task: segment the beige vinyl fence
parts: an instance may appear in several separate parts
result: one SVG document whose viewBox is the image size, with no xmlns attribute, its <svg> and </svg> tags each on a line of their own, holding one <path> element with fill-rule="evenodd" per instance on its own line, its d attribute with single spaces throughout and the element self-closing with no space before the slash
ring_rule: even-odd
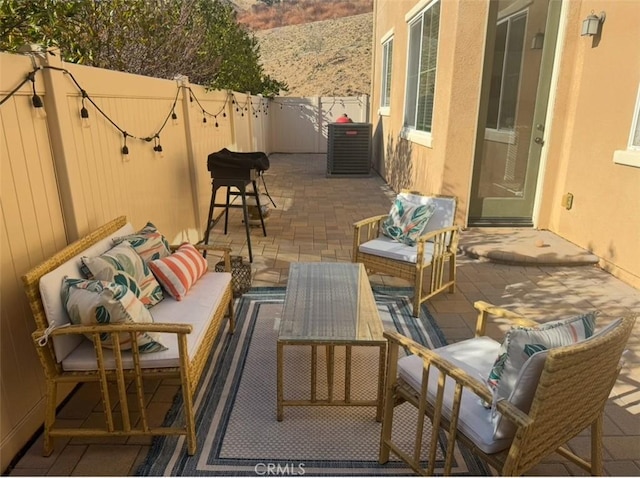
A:
<svg viewBox="0 0 640 478">
<path fill-rule="evenodd" d="M 44 381 L 30 336 L 34 326 L 22 288 L 21 275 L 69 243 L 115 217 L 125 214 L 136 229 L 151 221 L 174 243 L 186 240 L 197 243 L 202 237 L 206 224 L 212 184 L 206 165 L 207 154 L 226 148 L 237 151 L 326 152 L 326 123 L 346 111 L 356 120 L 366 120 L 366 98 L 287 99 L 281 110 L 278 101 L 231 91 L 209 91 L 182 78 L 171 81 L 63 63 L 57 51 L 32 56 L 0 54 L 0 124 L 1 128 L 0 211 L 2 215 L 0 345 L 1 349 L 0 450 L 2 471 L 43 422 Z M 316 123 L 304 125 L 291 114 L 307 108 Z M 44 108 L 33 108 L 34 93 L 43 100 Z M 286 142 L 287 137 L 294 141 L 309 135 L 310 139 L 299 144 Z M 83 104 L 88 114 L 88 122 L 81 118 Z M 125 138 L 129 154 L 122 154 Z M 297 124 L 296 134 L 291 134 L 291 124 Z M 60 401 L 68 394 L 60 392 Z M 16 89 L 32 73 L 32 77 Z"/>
</svg>

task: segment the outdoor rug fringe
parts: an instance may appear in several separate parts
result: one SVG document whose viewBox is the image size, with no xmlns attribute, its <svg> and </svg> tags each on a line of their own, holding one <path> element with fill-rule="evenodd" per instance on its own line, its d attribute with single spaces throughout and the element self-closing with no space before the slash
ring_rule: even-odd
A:
<svg viewBox="0 0 640 478">
<path fill-rule="evenodd" d="M 412 475 L 412 471 L 394 457 L 385 465 L 378 465 L 380 423 L 375 422 L 375 407 L 313 406 L 285 407 L 283 422 L 276 422 L 276 328 L 285 293 L 285 287 L 261 287 L 252 289 L 236 301 L 237 324 L 235 333 L 230 335 L 222 331 L 206 366 L 195 401 L 197 437 L 197 455 L 187 456 L 185 437 L 156 437 L 146 459 L 137 472 L 142 476 L 385 476 Z M 398 331 L 431 348 L 446 345 L 444 336 L 423 304 L 420 319 L 412 317 L 411 288 L 374 287 L 374 295 L 385 328 Z M 288 347 L 285 352 L 285 398 L 300 398 L 310 387 L 310 355 L 308 347 Z M 374 396 L 377 376 L 377 347 L 355 347 L 353 353 L 352 393 L 356 399 Z M 415 409 L 406 403 L 394 412 L 394 437 L 411 449 L 416 420 Z M 461 446 L 456 446 L 453 474 L 478 476 L 489 474 L 487 466 Z M 183 423 L 180 410 L 181 395 L 179 393 L 165 423 Z M 441 475 L 447 436 L 441 433 L 436 473 Z M 424 450 L 428 449 L 430 430 L 425 430 Z M 336 362 L 344 357 L 339 346 L 336 351 Z M 319 353 L 318 364 L 324 364 L 324 355 Z M 327 376 L 319 369 L 318 377 Z M 342 368 L 336 363 L 336 373 Z"/>
</svg>

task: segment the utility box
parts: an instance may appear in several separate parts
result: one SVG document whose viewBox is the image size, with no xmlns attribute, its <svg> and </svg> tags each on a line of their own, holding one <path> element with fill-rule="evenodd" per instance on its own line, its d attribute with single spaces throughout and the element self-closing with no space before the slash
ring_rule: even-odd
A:
<svg viewBox="0 0 640 478">
<path fill-rule="evenodd" d="M 328 127 L 327 172 L 327 177 L 336 176 L 369 176 L 371 167 L 371 145 L 372 125 L 369 123 L 330 123 Z"/>
</svg>

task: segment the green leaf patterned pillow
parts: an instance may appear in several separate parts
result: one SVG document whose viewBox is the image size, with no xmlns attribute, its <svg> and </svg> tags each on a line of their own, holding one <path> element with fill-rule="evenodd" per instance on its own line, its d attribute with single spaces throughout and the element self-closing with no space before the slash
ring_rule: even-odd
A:
<svg viewBox="0 0 640 478">
<path fill-rule="evenodd" d="M 505 337 L 498 352 L 498 356 L 488 377 L 488 383 L 497 398 L 508 399 L 514 389 L 520 370 L 528 359 L 535 353 L 553 348 L 576 343 L 592 336 L 595 328 L 596 312 L 586 314 L 562 320 L 552 322 L 536 327 L 512 327 Z"/>
<path fill-rule="evenodd" d="M 394 201 L 387 219 L 383 222 L 381 226 L 383 234 L 397 242 L 400 242 L 410 246 L 414 246 L 428 222 L 435 212 L 436 206 L 432 203 L 421 205 L 408 202 L 398 196 Z"/>
<path fill-rule="evenodd" d="M 150 261 L 168 257 L 171 253 L 169 244 L 167 240 L 158 230 L 154 224 L 148 222 L 144 228 L 137 232 L 126 236 L 114 238 L 114 244 L 118 244 L 127 240 L 141 257 L 145 263 L 149 263 Z"/>
<path fill-rule="evenodd" d="M 146 307 L 150 307 L 161 301 L 164 296 L 160 286 L 147 265 L 128 242 L 124 241 L 97 257 L 82 257 L 82 271 L 88 279 L 92 279 L 118 283 L 130 288 Z"/>
<path fill-rule="evenodd" d="M 77 279 L 64 277 L 60 296 L 70 318 L 71 323 L 78 325 L 114 324 L 119 323 L 152 323 L 153 319 L 150 313 L 130 289 L 123 285 L 105 281 Z M 147 353 L 168 350 L 159 340 L 159 334 L 153 333 L 141 333 L 136 337 L 140 353 Z M 125 350 L 131 349 L 131 339 L 129 334 L 124 333 L 119 336 L 120 346 Z M 106 347 L 113 347 L 111 334 L 101 334 L 101 342 Z"/>
</svg>

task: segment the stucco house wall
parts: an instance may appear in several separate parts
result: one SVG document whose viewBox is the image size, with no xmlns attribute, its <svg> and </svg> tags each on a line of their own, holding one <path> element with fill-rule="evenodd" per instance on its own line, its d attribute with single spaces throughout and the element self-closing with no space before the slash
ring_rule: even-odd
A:
<svg viewBox="0 0 640 478">
<path fill-rule="evenodd" d="M 603 267 L 632 285 L 640 288 L 640 158 L 635 166 L 615 163 L 614 157 L 627 149 L 640 81 L 640 2 L 616 0 L 606 2 L 573 0 L 562 2 L 559 35 L 556 51 L 554 82 L 549 108 L 533 221 L 535 227 L 550 230 L 599 256 Z M 433 124 L 430 144 L 421 144 L 403 135 L 408 43 L 408 22 L 412 14 L 431 4 L 429 0 L 374 0 L 373 70 L 371 98 L 371 121 L 374 126 L 374 167 L 394 189 L 411 188 L 433 193 L 453 194 L 459 198 L 458 224 L 467 226 L 480 105 L 484 53 L 490 4 L 489 0 L 441 0 Z M 393 41 L 390 106 L 381 109 L 382 43 L 391 36 Z M 597 13 L 607 10 L 600 38 L 580 36 L 582 21 L 593 11 Z M 568 211 L 561 203 L 566 192 L 574 195 L 573 207 Z"/>
</svg>

